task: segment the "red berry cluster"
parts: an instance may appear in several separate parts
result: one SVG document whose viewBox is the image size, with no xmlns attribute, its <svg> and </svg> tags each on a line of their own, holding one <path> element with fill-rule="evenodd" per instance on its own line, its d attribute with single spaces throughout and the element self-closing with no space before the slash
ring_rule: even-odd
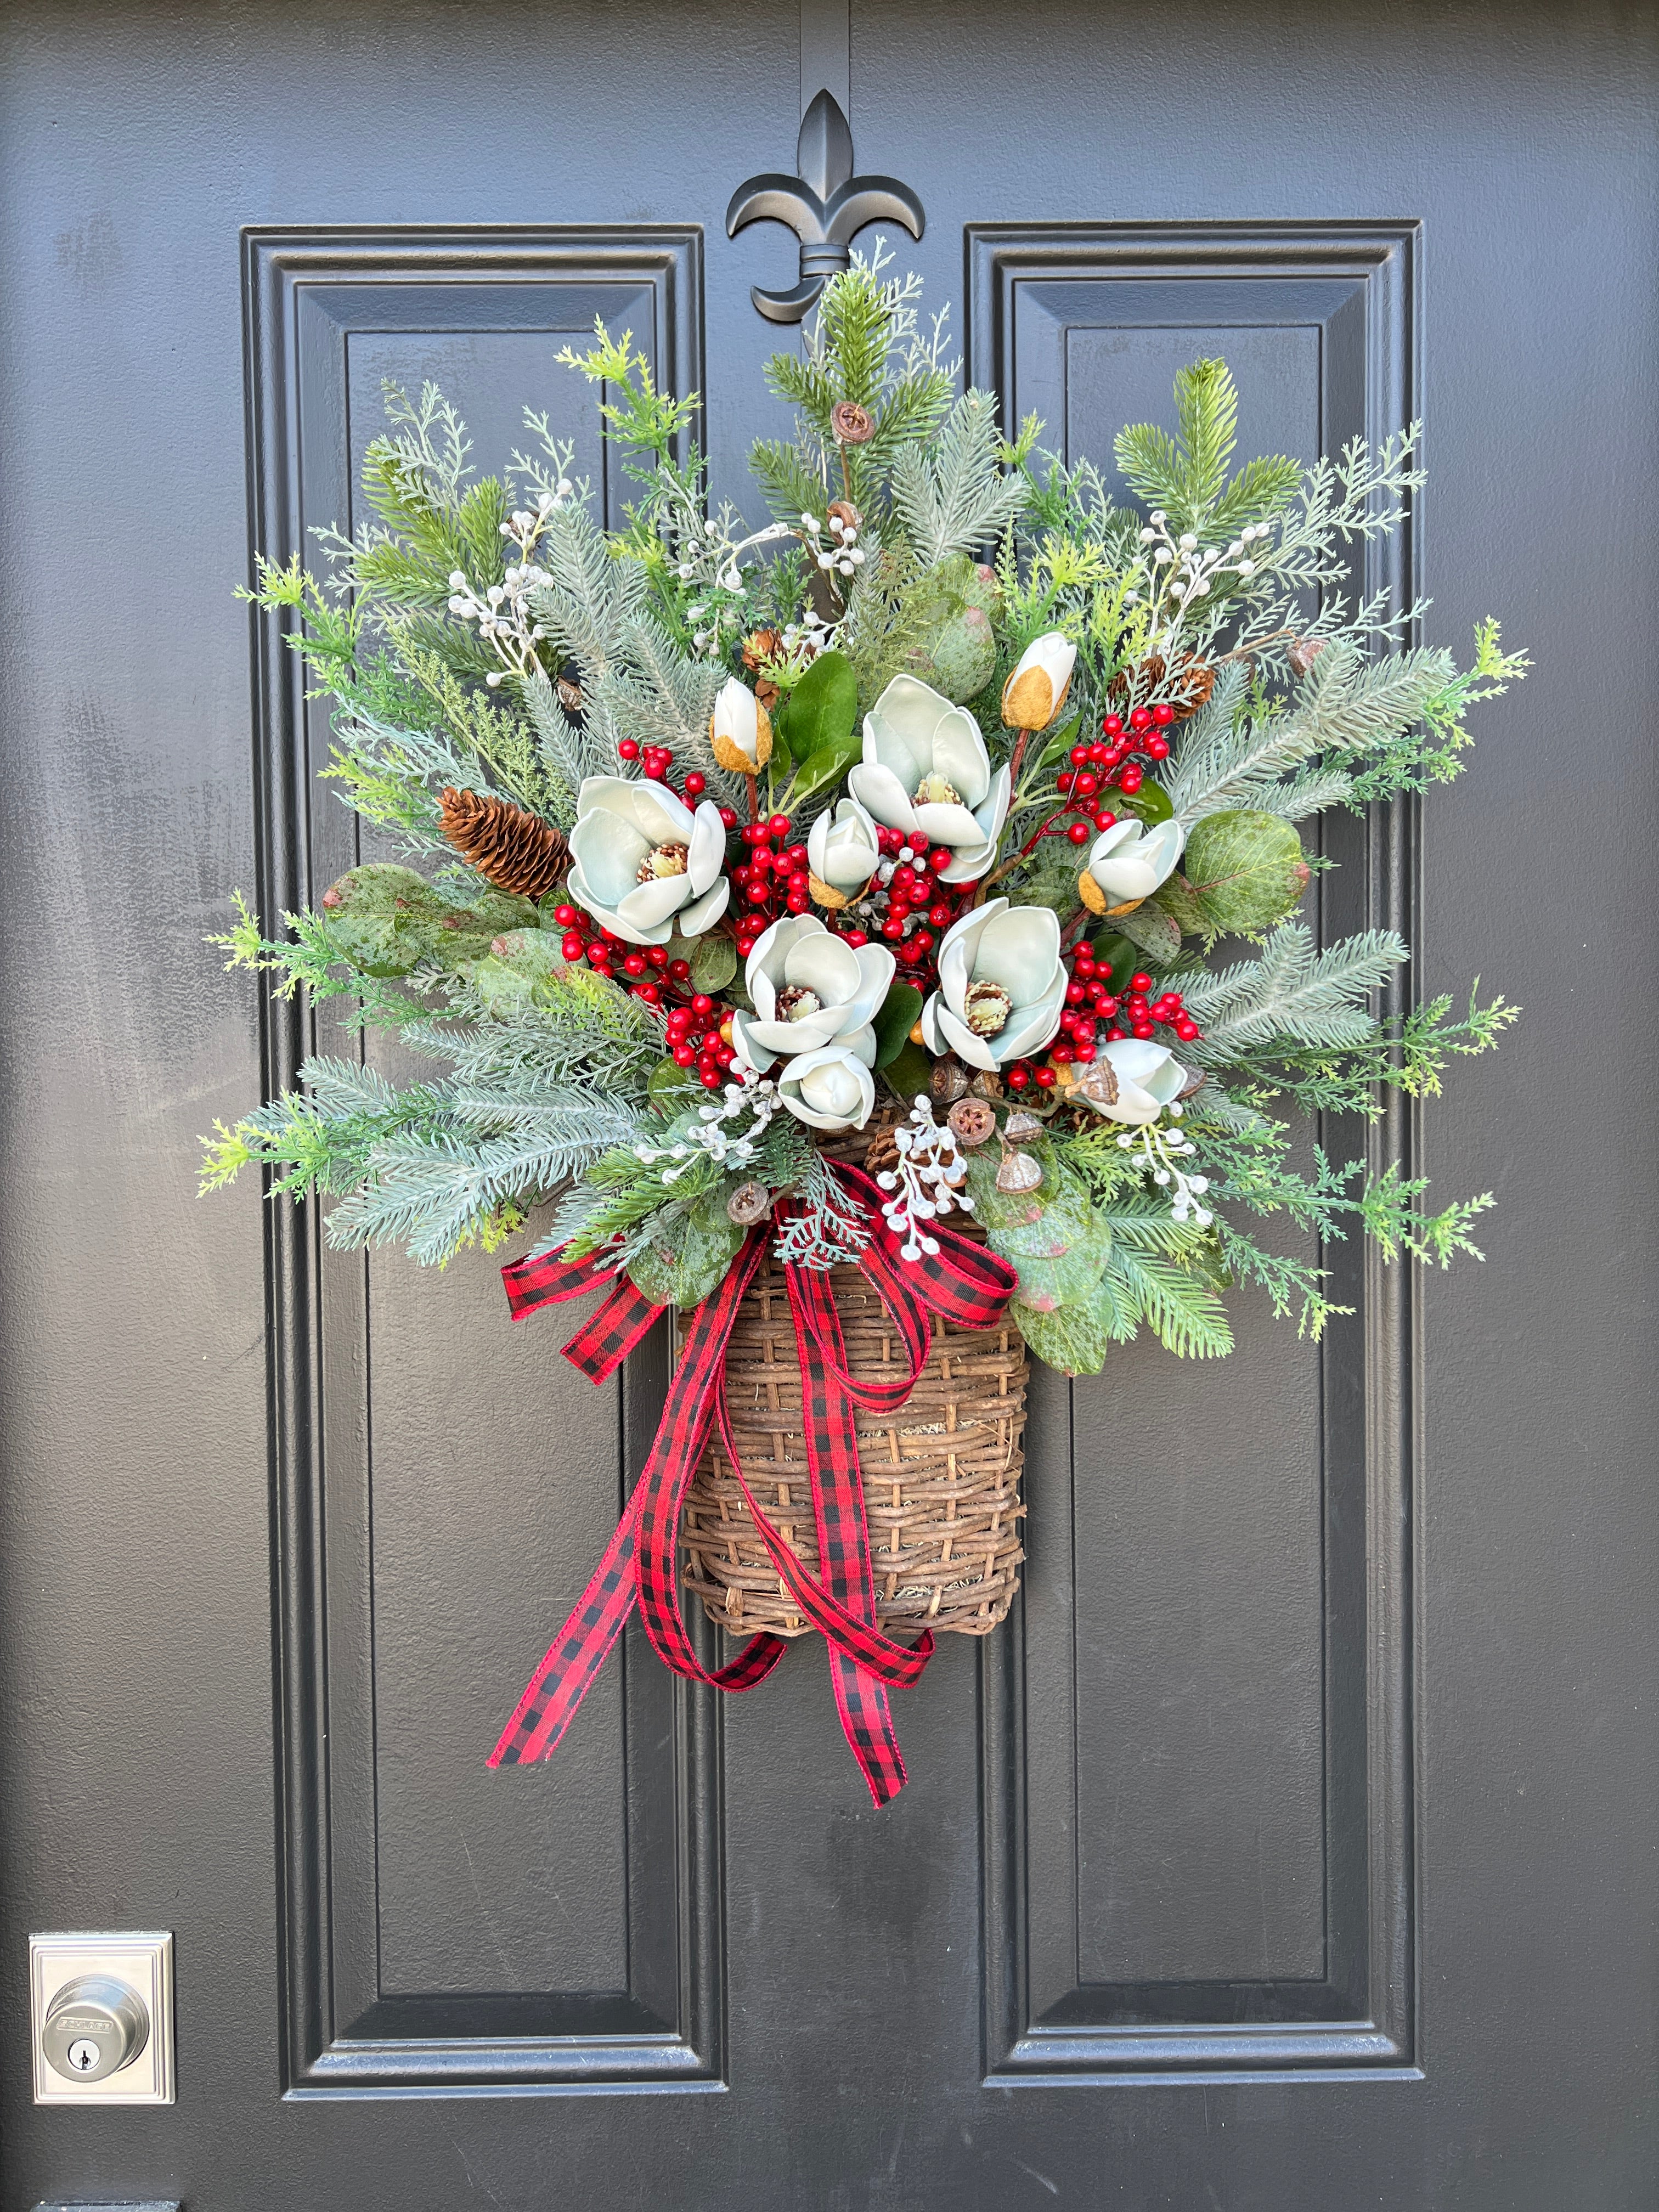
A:
<svg viewBox="0 0 1659 2212">
<path fill-rule="evenodd" d="M 1002 1071 L 1006 1087 L 1016 1092 L 1033 1085 L 1044 1091 L 1054 1088 L 1060 1067 L 1092 1061 L 1097 1056 L 1101 1024 L 1106 1024 L 1103 1040 L 1152 1039 L 1159 1024 L 1172 1028 L 1180 1041 L 1193 1042 L 1201 1035 L 1197 1024 L 1186 1013 L 1179 992 L 1168 989 L 1154 999 L 1152 976 L 1137 969 L 1114 989 L 1110 964 L 1099 963 L 1089 944 L 1079 944 L 1072 957 L 1060 1032 L 1042 1065 L 1018 1060 Z"/>
<path fill-rule="evenodd" d="M 674 758 L 671 748 L 640 745 L 635 739 L 623 738 L 617 744 L 618 757 L 627 763 L 641 760 L 643 776 L 649 781 L 665 781 Z M 694 770 L 684 777 L 684 795 L 693 805 L 707 789 L 707 779 Z M 735 823 L 736 816 L 730 809 L 721 808 L 722 817 L 729 829 Z"/>
<path fill-rule="evenodd" d="M 883 861 L 891 862 L 891 873 L 884 887 L 875 893 L 874 904 L 884 901 L 879 932 L 902 967 L 927 969 L 941 937 L 957 918 L 961 896 L 971 896 L 975 885 L 946 886 L 937 879 L 954 858 L 949 848 L 932 847 L 924 832 L 908 834 L 883 826 L 877 833 Z"/>
<path fill-rule="evenodd" d="M 1090 818 L 1099 830 L 1109 827 L 1115 817 L 1096 810 L 1099 793 L 1114 787 L 1130 797 L 1139 788 L 1146 772 L 1135 754 L 1143 754 L 1154 763 L 1167 759 L 1171 747 L 1165 732 L 1176 720 L 1176 708 L 1166 701 L 1152 708 L 1136 707 L 1126 720 L 1115 713 L 1103 718 L 1103 740 L 1074 745 L 1069 751 L 1070 769 L 1057 777 L 1057 790 L 1072 799 L 1073 812 Z M 1066 834 L 1079 845 L 1090 841 L 1089 820 L 1074 821 Z"/>
<path fill-rule="evenodd" d="M 696 994 L 684 1004 L 672 1007 L 666 1017 L 667 1045 L 677 1066 L 695 1070 L 704 1088 L 720 1088 L 736 1056 L 727 1033 L 731 1012 L 706 994 Z"/>
<path fill-rule="evenodd" d="M 736 942 L 739 958 L 745 958 L 760 935 L 782 914 L 804 915 L 810 904 L 808 857 L 805 844 L 791 843 L 788 816 L 778 814 L 744 826 L 740 834 L 747 851 L 730 872 L 734 896 Z"/>
</svg>

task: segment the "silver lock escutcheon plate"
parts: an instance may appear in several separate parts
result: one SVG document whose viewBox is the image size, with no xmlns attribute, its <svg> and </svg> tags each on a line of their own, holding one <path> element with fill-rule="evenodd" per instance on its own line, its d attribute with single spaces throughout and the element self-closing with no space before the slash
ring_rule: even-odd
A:
<svg viewBox="0 0 1659 2212">
<path fill-rule="evenodd" d="M 30 1937 L 30 1989 L 35 2102 L 134 2105 L 174 2101 L 173 1942 L 171 1934 L 121 1932 L 37 1935 Z"/>
</svg>

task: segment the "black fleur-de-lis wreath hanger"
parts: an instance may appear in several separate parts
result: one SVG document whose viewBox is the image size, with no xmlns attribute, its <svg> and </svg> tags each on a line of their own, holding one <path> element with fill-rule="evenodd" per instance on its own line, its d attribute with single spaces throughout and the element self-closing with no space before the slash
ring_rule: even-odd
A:
<svg viewBox="0 0 1659 2212">
<path fill-rule="evenodd" d="M 860 230 L 876 221 L 896 221 L 920 240 L 926 222 L 918 196 L 898 180 L 880 175 L 854 176 L 854 145 L 848 119 L 828 88 L 819 91 L 803 118 L 798 143 L 798 177 L 771 172 L 753 176 L 738 187 L 728 207 L 726 224 L 729 237 L 755 221 L 774 220 L 789 226 L 799 236 L 800 282 L 785 292 L 751 288 L 753 304 L 763 317 L 778 323 L 799 322 L 814 304 L 830 276 L 849 266 L 851 241 Z"/>
</svg>

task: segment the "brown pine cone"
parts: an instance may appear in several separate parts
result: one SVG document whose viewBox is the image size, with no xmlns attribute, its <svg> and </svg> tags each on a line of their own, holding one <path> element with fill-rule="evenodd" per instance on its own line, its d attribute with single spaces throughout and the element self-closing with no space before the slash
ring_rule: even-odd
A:
<svg viewBox="0 0 1659 2212">
<path fill-rule="evenodd" d="M 495 888 L 535 900 L 542 898 L 562 880 L 569 863 L 566 840 L 557 829 L 504 799 L 447 787 L 441 795 L 439 825 L 446 839 Z"/>
<path fill-rule="evenodd" d="M 1177 662 L 1172 679 L 1177 689 L 1168 702 L 1174 708 L 1176 723 L 1188 719 L 1206 703 L 1213 690 L 1216 675 L 1214 667 L 1187 654 Z M 1141 662 L 1133 670 L 1121 672 L 1107 688 L 1115 705 L 1121 705 L 1136 693 L 1143 695 L 1165 682 L 1166 668 L 1163 657 L 1154 654 Z"/>
<path fill-rule="evenodd" d="M 895 1170 L 898 1165 L 899 1155 L 895 1136 L 895 1125 L 879 1127 L 872 1133 L 866 1151 L 865 1164 L 867 1172 L 873 1176 Z"/>
</svg>

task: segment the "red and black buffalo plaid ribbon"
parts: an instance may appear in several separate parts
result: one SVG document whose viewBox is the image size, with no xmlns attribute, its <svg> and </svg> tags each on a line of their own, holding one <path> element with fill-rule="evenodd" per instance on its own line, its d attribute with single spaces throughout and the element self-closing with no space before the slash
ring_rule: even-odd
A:
<svg viewBox="0 0 1659 2212">
<path fill-rule="evenodd" d="M 821 1565 L 813 1577 L 749 1491 L 726 1406 L 725 1354 L 739 1305 L 763 1259 L 767 1230 L 752 1231 L 719 1288 L 693 1314 L 652 1452 L 598 1570 L 536 1671 L 488 1763 L 493 1767 L 548 1757 L 556 1747 L 637 1601 L 652 1644 L 666 1664 L 690 1679 L 735 1692 L 767 1676 L 787 1647 L 786 1638 L 759 1633 L 725 1667 L 710 1671 L 699 1662 L 681 1618 L 676 1566 L 683 1501 L 714 1424 L 767 1553 L 805 1615 L 827 1638 L 842 1725 L 878 1806 L 889 1802 L 907 1779 L 886 1692 L 916 1681 L 934 1650 L 931 1631 L 907 1647 L 878 1628 L 854 1407 L 890 1413 L 904 1403 L 928 1356 L 933 1314 L 961 1328 L 996 1326 L 1017 1282 L 1012 1269 L 979 1246 L 936 1224 L 939 1253 L 906 1262 L 879 1213 L 879 1192 L 867 1175 L 847 1167 L 833 1170 L 870 1214 L 871 1238 L 858 1261 L 885 1305 L 902 1344 L 908 1371 L 879 1383 L 850 1375 L 837 1310 L 825 1272 L 790 1266 L 784 1270 L 803 1381 L 803 1419 Z M 622 1278 L 562 1350 L 596 1383 L 608 1377 L 662 1312 Z M 502 1271 L 514 1319 L 585 1294 L 614 1276 L 602 1255 L 572 1261 L 556 1253 L 513 1264 Z"/>
</svg>

